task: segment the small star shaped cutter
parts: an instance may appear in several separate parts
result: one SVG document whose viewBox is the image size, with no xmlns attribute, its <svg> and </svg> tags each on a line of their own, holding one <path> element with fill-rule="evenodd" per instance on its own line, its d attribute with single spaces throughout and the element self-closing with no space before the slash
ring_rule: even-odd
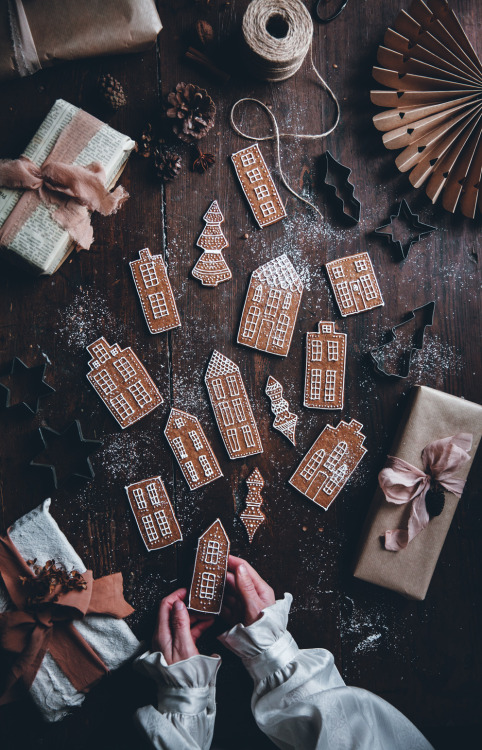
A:
<svg viewBox="0 0 482 750">
<path fill-rule="evenodd" d="M 10 371 L 0 379 L 11 378 L 20 384 L 23 378 L 30 378 L 34 386 L 31 392 L 24 393 L 24 398 L 19 400 L 15 404 L 11 404 L 11 387 L 0 383 L 0 408 L 13 408 L 17 406 L 21 406 L 29 412 L 34 415 L 39 411 L 39 400 L 55 392 L 55 389 L 45 382 L 44 378 L 47 365 L 45 363 L 29 367 L 19 358 L 15 357 L 11 363 Z"/>
<path fill-rule="evenodd" d="M 398 211 L 394 214 L 390 216 L 390 221 L 385 225 L 381 226 L 374 230 L 374 234 L 380 236 L 384 236 L 388 239 L 389 243 L 395 246 L 399 251 L 402 260 L 406 259 L 412 246 L 422 238 L 430 234 L 438 228 L 423 223 L 419 219 L 419 215 L 412 212 L 406 200 L 402 199 L 398 206 Z M 397 220 L 404 221 L 414 233 L 404 245 L 400 240 L 394 240 L 393 223 Z"/>
<path fill-rule="evenodd" d="M 58 489 L 59 484 L 63 484 L 72 477 L 90 480 L 95 476 L 89 457 L 90 454 L 96 451 L 103 445 L 101 441 L 84 438 L 80 422 L 76 418 L 63 432 L 58 432 L 47 426 L 40 427 L 37 434 L 41 448 L 32 461 L 30 461 L 30 466 L 49 472 L 54 488 Z M 59 442 L 64 452 L 68 450 L 70 459 L 68 470 L 60 481 L 58 475 L 62 464 L 61 460 L 52 462 L 51 453 L 58 451 Z M 50 462 L 44 463 L 39 460 L 44 452 L 49 455 Z"/>
</svg>

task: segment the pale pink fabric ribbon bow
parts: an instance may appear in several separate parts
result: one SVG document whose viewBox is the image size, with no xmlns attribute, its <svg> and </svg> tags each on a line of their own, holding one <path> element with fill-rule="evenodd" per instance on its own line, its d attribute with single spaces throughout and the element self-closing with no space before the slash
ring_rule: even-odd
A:
<svg viewBox="0 0 482 750">
<path fill-rule="evenodd" d="M 84 166 L 69 164 L 47 159 L 40 168 L 25 155 L 15 160 L 0 160 L 0 185 L 7 188 L 34 191 L 43 203 L 58 205 L 52 216 L 62 227 L 68 231 L 72 238 L 82 249 L 89 249 L 93 240 L 93 234 L 89 212 L 97 211 L 103 215 L 114 214 L 129 196 L 120 185 L 111 193 L 105 187 L 105 172 L 103 166 L 97 162 Z M 18 222 L 14 209 L 0 230 L 0 245 L 12 229 L 11 221 Z"/>
<path fill-rule="evenodd" d="M 428 525 L 430 518 L 426 507 L 425 498 L 432 482 L 436 482 L 446 490 L 460 497 L 464 488 L 465 480 L 453 476 L 461 466 L 471 459 L 469 453 L 472 446 L 473 435 L 466 433 L 460 433 L 433 442 L 424 447 L 422 454 L 424 472 L 398 457 L 388 456 L 387 463 L 379 475 L 379 483 L 387 501 L 397 504 L 412 502 L 407 529 L 386 530 L 385 535 L 385 550 L 398 551 L 407 547 L 410 541 Z"/>
</svg>

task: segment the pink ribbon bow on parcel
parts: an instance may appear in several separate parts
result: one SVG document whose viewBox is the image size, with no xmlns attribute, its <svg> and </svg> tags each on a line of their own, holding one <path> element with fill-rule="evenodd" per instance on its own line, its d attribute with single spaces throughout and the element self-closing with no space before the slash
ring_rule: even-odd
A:
<svg viewBox="0 0 482 750">
<path fill-rule="evenodd" d="M 387 463 L 379 475 L 379 483 L 387 501 L 396 504 L 412 503 L 407 529 L 386 530 L 385 535 L 385 550 L 398 551 L 407 547 L 410 541 L 428 525 L 430 518 L 426 507 L 425 498 L 432 483 L 437 483 L 460 498 L 466 481 L 453 476 L 463 464 L 470 460 L 469 452 L 472 446 L 472 435 L 467 433 L 460 433 L 433 442 L 424 447 L 422 454 L 424 472 L 399 457 L 388 456 Z"/>
<path fill-rule="evenodd" d="M 72 164 L 75 158 L 103 124 L 81 109 L 59 136 L 50 154 L 40 167 L 24 155 L 15 160 L 0 160 L 0 186 L 12 189 L 25 189 L 24 193 L 0 229 L 0 245 L 9 245 L 21 227 L 40 203 L 56 205 L 53 217 L 82 249 L 89 249 L 93 241 L 93 234 L 89 212 L 97 211 L 103 215 L 109 215 L 116 212 L 129 196 L 120 185 L 111 193 L 105 187 L 105 170 L 98 161 L 85 166 Z"/>
</svg>

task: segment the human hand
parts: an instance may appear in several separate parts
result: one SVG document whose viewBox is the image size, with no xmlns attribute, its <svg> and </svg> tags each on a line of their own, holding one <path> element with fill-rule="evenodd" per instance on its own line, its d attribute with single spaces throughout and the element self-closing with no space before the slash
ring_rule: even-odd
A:
<svg viewBox="0 0 482 750">
<path fill-rule="evenodd" d="M 187 589 L 181 588 L 164 598 L 160 604 L 155 632 L 152 641 L 152 651 L 161 651 L 168 665 L 181 661 L 195 655 L 199 654 L 196 643 L 202 633 L 214 623 L 214 616 L 198 615 L 194 613 L 189 613 L 184 602 L 187 595 Z"/>
<path fill-rule="evenodd" d="M 241 622 L 247 626 L 258 620 L 263 609 L 275 603 L 275 597 L 273 589 L 264 581 L 249 563 L 237 557 L 230 555 L 228 559 L 228 570 L 226 580 L 226 590 L 220 615 L 232 626 Z"/>
</svg>

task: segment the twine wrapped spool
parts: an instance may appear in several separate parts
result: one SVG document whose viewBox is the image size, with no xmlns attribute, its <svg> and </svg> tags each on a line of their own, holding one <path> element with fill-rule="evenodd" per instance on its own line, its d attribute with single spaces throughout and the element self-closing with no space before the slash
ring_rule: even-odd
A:
<svg viewBox="0 0 482 750">
<path fill-rule="evenodd" d="M 243 18 L 242 29 L 245 59 L 251 73 L 261 80 L 272 82 L 286 80 L 298 71 L 310 49 L 313 35 L 313 23 L 310 15 L 301 0 L 252 0 Z"/>
</svg>

